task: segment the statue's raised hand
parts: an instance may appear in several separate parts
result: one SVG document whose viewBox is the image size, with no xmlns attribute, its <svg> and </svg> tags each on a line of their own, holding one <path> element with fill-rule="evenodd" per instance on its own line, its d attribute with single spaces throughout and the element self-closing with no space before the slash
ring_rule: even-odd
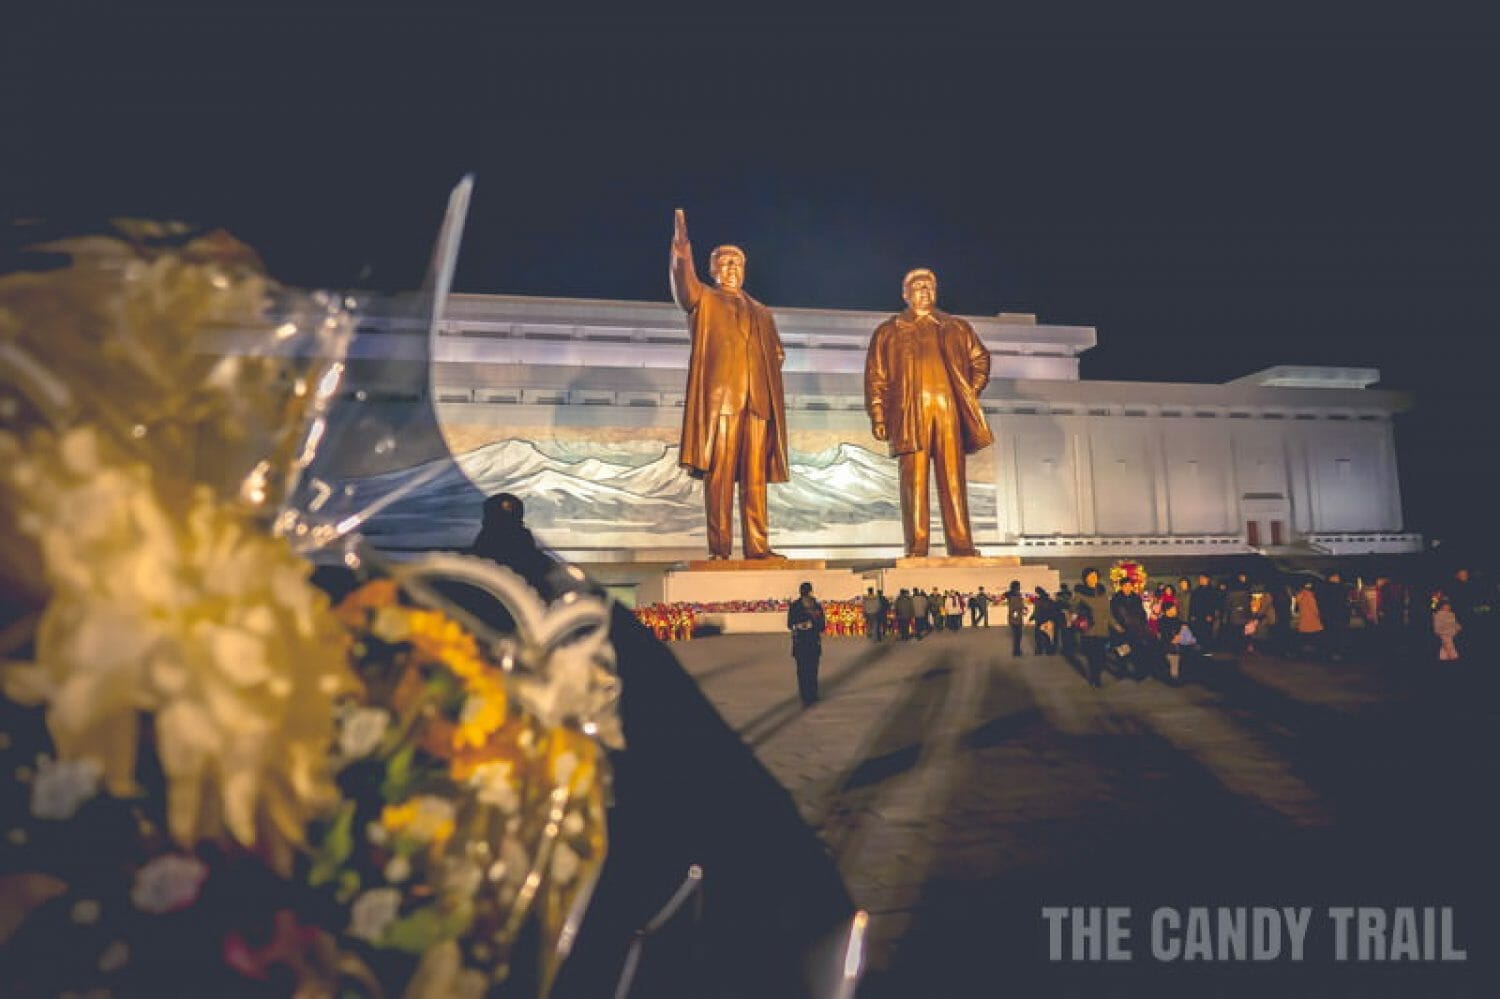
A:
<svg viewBox="0 0 1500 999">
<path fill-rule="evenodd" d="M 672 246 L 673 250 L 679 252 L 686 251 L 689 245 L 684 211 L 676 208 L 674 218 L 674 232 Z"/>
</svg>

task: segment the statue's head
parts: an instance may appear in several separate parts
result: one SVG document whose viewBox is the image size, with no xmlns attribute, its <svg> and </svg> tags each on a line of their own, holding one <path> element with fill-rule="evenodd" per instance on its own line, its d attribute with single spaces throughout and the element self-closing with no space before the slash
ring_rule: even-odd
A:
<svg viewBox="0 0 1500 999">
<path fill-rule="evenodd" d="M 738 291 L 743 284 L 746 258 L 744 251 L 734 245 L 722 245 L 713 250 L 710 259 L 710 271 L 717 285 L 727 291 Z"/>
<path fill-rule="evenodd" d="M 929 314 L 935 307 L 937 298 L 937 283 L 935 275 L 929 268 L 918 268 L 908 272 L 903 279 L 903 298 L 910 308 L 919 315 Z"/>
</svg>

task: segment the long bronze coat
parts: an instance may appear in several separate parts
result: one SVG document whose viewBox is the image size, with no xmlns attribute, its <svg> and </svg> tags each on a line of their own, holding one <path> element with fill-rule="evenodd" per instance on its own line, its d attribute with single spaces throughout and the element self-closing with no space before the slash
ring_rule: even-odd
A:
<svg viewBox="0 0 1500 999">
<path fill-rule="evenodd" d="M 689 256 L 672 259 L 671 276 L 674 299 L 689 315 L 691 345 L 679 461 L 694 477 L 702 477 L 710 467 L 723 397 L 744 375 L 740 368 L 744 355 L 736 349 L 744 332 L 739 328 L 731 294 L 699 282 Z M 769 412 L 767 432 L 766 481 L 780 483 L 789 481 L 787 431 L 781 370 L 785 355 L 773 317 L 765 306 L 742 292 L 743 314 L 749 324 L 749 343 L 762 376 Z"/>
<path fill-rule="evenodd" d="M 872 422 L 887 426 L 890 456 L 897 456 L 923 449 L 919 425 L 920 401 L 918 397 L 915 314 L 909 309 L 880 324 L 869 343 L 865 373 L 865 402 Z M 967 321 L 935 309 L 931 314 L 939 323 L 938 337 L 943 363 L 949 375 L 955 407 L 959 414 L 964 452 L 975 453 L 994 442 L 978 398 L 989 381 L 991 358 L 988 350 Z"/>
</svg>

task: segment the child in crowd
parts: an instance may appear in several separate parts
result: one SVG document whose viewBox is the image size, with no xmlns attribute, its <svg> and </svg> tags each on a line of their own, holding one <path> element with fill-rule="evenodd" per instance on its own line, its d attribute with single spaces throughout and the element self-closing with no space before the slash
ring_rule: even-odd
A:
<svg viewBox="0 0 1500 999">
<path fill-rule="evenodd" d="M 1458 620 L 1449 600 L 1443 599 L 1432 617 L 1433 630 L 1440 643 L 1439 653 L 1438 657 L 1440 661 L 1456 661 L 1460 659 L 1455 640 L 1462 627 Z"/>
<path fill-rule="evenodd" d="M 1185 623 L 1180 617 L 1178 604 L 1175 601 L 1164 603 L 1161 617 L 1158 621 L 1158 632 L 1168 666 L 1168 683 L 1175 685 L 1181 683 L 1181 668 L 1182 640 L 1185 634 L 1190 641 L 1192 636 Z"/>
</svg>

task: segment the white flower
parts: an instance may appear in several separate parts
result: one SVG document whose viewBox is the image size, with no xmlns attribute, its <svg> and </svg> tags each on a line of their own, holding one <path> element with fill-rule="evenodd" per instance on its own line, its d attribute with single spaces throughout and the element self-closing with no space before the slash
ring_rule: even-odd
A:
<svg viewBox="0 0 1500 999">
<path fill-rule="evenodd" d="M 458 972 L 452 984 L 451 999 L 481 999 L 488 994 L 488 981 L 485 975 L 477 970 L 466 967 Z"/>
<path fill-rule="evenodd" d="M 115 796 L 133 796 L 141 715 L 154 715 L 155 751 L 166 773 L 169 831 L 182 846 L 226 834 L 247 847 L 261 848 L 285 874 L 304 825 L 337 798 L 325 750 L 334 737 L 331 704 L 337 690 L 357 686 L 340 644 L 340 630 L 323 595 L 307 580 L 307 567 L 283 541 L 263 536 L 245 511 L 217 502 L 207 486 L 192 486 L 185 496 L 88 426 L 54 437 L 39 434 L 15 463 L 0 462 L 0 488 L 12 507 L 36 520 L 26 531 L 37 543 L 50 599 L 37 630 L 35 662 L 8 665 L 3 674 L 7 696 L 47 708 L 47 724 L 61 761 L 97 760 L 104 789 Z M 68 810 L 66 800 L 42 796 L 40 808 Z M 318 624 L 314 634 L 303 635 L 304 611 Z"/>
<path fill-rule="evenodd" d="M 395 854 L 387 863 L 383 872 L 385 879 L 391 883 L 398 884 L 406 881 L 411 875 L 411 867 L 409 859 L 404 854 Z"/>
<path fill-rule="evenodd" d="M 563 785 L 567 783 L 577 767 L 579 761 L 577 755 L 571 752 L 562 752 L 555 758 L 553 769 L 553 776 L 558 785 Z"/>
<path fill-rule="evenodd" d="M 156 857 L 137 872 L 131 891 L 132 904 L 141 911 L 154 914 L 162 914 L 184 909 L 194 902 L 208 874 L 207 866 L 194 857 L 172 854 Z"/>
<path fill-rule="evenodd" d="M 551 872 L 552 878 L 559 884 L 567 884 L 575 878 L 580 868 L 580 859 L 577 853 L 565 844 L 558 843 L 552 857 Z"/>
<path fill-rule="evenodd" d="M 403 834 L 422 843 L 437 838 L 446 838 L 451 832 L 456 813 L 454 804 L 448 800 L 430 795 L 421 795 L 411 802 L 415 807 L 410 823 L 402 830 Z"/>
<path fill-rule="evenodd" d="M 457 859 L 446 866 L 443 883 L 444 892 L 462 899 L 470 899 L 477 893 L 483 880 L 483 873 L 478 864 L 466 859 Z"/>
<path fill-rule="evenodd" d="M 97 795 L 103 774 L 103 768 L 92 757 L 69 761 L 56 761 L 46 756 L 38 756 L 36 775 L 32 785 L 31 812 L 38 819 L 63 820 L 71 818 L 82 804 Z"/>
<path fill-rule="evenodd" d="M 531 859 L 525 848 L 514 835 L 507 835 L 501 843 L 499 858 L 495 866 L 498 872 L 493 867 L 490 873 L 491 880 L 504 880 L 518 882 L 525 877 L 531 866 Z"/>
<path fill-rule="evenodd" d="M 482 803 L 495 808 L 510 815 L 519 809 L 520 801 L 514 782 L 514 765 L 509 761 L 493 761 L 478 765 L 469 780 L 470 786 L 476 789 L 476 797 Z"/>
<path fill-rule="evenodd" d="M 406 640 L 410 635 L 408 618 L 399 608 L 389 607 L 380 607 L 371 623 L 371 633 L 381 640 L 391 644 Z"/>
<path fill-rule="evenodd" d="M 339 735 L 339 744 L 342 755 L 349 759 L 357 759 L 368 755 L 378 746 L 388 730 L 390 719 L 389 713 L 379 708 L 361 707 L 351 711 L 343 718 Z"/>
<path fill-rule="evenodd" d="M 351 921 L 347 932 L 351 936 L 373 943 L 377 942 L 398 915 L 401 898 L 400 892 L 394 888 L 378 888 L 364 892 L 356 899 L 351 908 Z"/>
</svg>

